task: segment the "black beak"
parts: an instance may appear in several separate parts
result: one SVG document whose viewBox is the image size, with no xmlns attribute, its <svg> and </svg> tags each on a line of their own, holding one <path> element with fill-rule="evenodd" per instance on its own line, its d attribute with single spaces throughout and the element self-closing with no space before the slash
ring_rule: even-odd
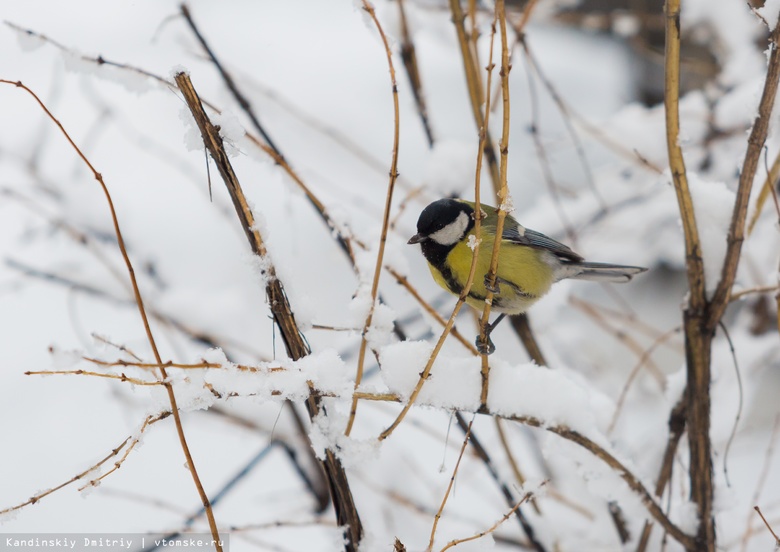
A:
<svg viewBox="0 0 780 552">
<path fill-rule="evenodd" d="M 412 238 L 411 237 L 407 243 L 408 244 L 417 244 L 424 241 L 428 239 L 428 236 L 423 235 L 419 233 L 415 234 Z"/>
</svg>

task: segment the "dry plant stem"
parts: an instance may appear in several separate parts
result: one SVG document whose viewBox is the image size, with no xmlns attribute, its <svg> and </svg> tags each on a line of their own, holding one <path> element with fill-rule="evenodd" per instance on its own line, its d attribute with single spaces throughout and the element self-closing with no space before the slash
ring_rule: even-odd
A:
<svg viewBox="0 0 780 552">
<path fill-rule="evenodd" d="M 715 528 L 712 510 L 713 502 L 713 482 L 710 433 L 710 370 L 711 342 L 715 329 L 707 331 L 705 325 L 707 306 L 701 246 L 679 138 L 680 18 L 680 0 L 667 0 L 665 6 L 666 30 L 665 63 L 665 88 L 664 97 L 668 156 L 684 230 L 687 274 L 689 286 L 688 304 L 684 312 L 687 378 L 686 395 L 690 457 L 689 473 L 691 488 L 691 498 L 698 508 L 699 522 L 695 546 L 686 548 L 706 552 L 715 552 Z"/>
<path fill-rule="evenodd" d="M 398 174 L 397 169 L 399 149 L 400 125 L 400 114 L 397 85 L 391 50 L 384 32 L 376 16 L 374 8 L 367 0 L 363 0 L 363 8 L 369 15 L 373 21 L 381 37 L 384 46 L 391 79 L 394 116 L 392 158 L 390 168 L 390 174 L 383 215 L 382 227 L 371 289 L 371 306 L 361 336 L 357 370 L 354 386 L 356 391 L 362 381 L 367 345 L 367 334 L 371 327 L 378 293 L 379 281 L 381 276 L 390 217 L 390 213 L 395 185 Z M 358 402 L 358 398 L 353 398 L 349 417 L 345 431 L 345 435 L 349 435 L 354 423 Z"/>
<path fill-rule="evenodd" d="M 679 100 L 680 0 L 667 0 L 665 11 L 666 15 L 665 98 L 668 149 L 670 163 L 685 233 L 686 263 L 690 290 L 688 304 L 684 312 L 684 324 L 686 339 L 687 386 L 686 390 L 688 434 L 689 438 L 691 498 L 697 505 L 700 520 L 695 549 L 710 552 L 715 551 L 715 524 L 712 510 L 713 491 L 710 431 L 710 372 L 711 346 L 715 331 L 729 303 L 729 298 L 738 266 L 744 235 L 748 201 L 763 146 L 766 140 L 769 123 L 780 76 L 780 51 L 777 45 L 780 27 L 776 27 L 771 33 L 768 69 L 756 120 L 751 131 L 739 181 L 733 212 L 727 239 L 727 248 L 720 278 L 711 300 L 707 301 L 701 252 L 691 197 L 688 187 L 679 139 Z"/>
<path fill-rule="evenodd" d="M 466 283 L 444 328 L 408 401 L 392 424 L 377 437 L 380 441 L 386 439 L 402 421 L 411 407 L 414 403 L 430 373 L 434 363 L 447 337 L 453 329 L 454 322 L 472 287 L 475 275 L 480 245 L 481 231 L 481 220 L 480 193 L 481 173 L 483 157 L 486 151 L 485 144 L 487 143 L 488 137 L 484 127 L 480 127 L 480 139 L 475 172 L 475 220 L 474 233 L 477 239 L 473 249 L 473 255 L 468 277 Z M 493 64 L 488 65 L 488 87 L 490 86 Z M 486 116 L 485 125 L 489 121 L 489 97 L 486 107 Z M 495 33 L 495 24 L 491 39 L 491 57 L 493 40 Z M 459 10 L 458 0 L 453 0 Z M 463 44 L 468 48 L 465 38 Z M 463 22 L 461 17 L 461 27 Z"/>
<path fill-rule="evenodd" d="M 780 546 L 780 538 L 774 531 L 769 523 L 766 519 L 758 506 L 754 506 L 754 510 L 758 513 L 761 519 L 764 523 L 767 529 L 774 538 L 775 540 L 775 544 L 776 548 Z"/>
<path fill-rule="evenodd" d="M 506 455 L 513 474 L 518 485 L 522 488 L 525 484 L 525 478 L 521 471 L 512 451 L 503 426 L 503 422 L 501 418 L 494 418 L 496 429 L 501 443 Z M 541 511 L 536 501 L 531 498 L 530 502 L 534 510 L 537 514 L 541 515 Z"/>
<path fill-rule="evenodd" d="M 617 459 L 599 445 L 580 433 L 563 426 L 548 426 L 543 421 L 536 418 L 524 416 L 506 416 L 505 418 L 533 427 L 543 428 L 585 448 L 610 467 L 614 473 L 621 477 L 640 498 L 652 517 L 656 519 L 672 537 L 688 549 L 695 550 L 695 539 L 686 534 L 669 519 L 639 479 L 625 466 Z"/>
<path fill-rule="evenodd" d="M 483 94 L 480 82 L 478 66 L 470 48 L 464 23 L 465 17 L 459 0 L 449 0 L 451 10 L 464 65 L 465 74 L 473 116 L 480 133 L 484 133 L 486 138 L 481 146 L 488 163 L 495 193 L 498 194 L 500 186 L 500 179 L 498 161 L 482 109 L 483 101 Z"/>
<path fill-rule="evenodd" d="M 756 504 L 760 501 L 761 494 L 766 483 L 766 479 L 769 473 L 772 458 L 776 441 L 780 427 L 780 413 L 775 418 L 771 434 L 764 458 L 763 466 L 756 481 L 756 485 L 751 499 L 751 503 Z M 741 551 L 746 552 L 751 533 L 751 517 L 748 517 L 744 534 L 743 535 L 741 546 Z"/>
<path fill-rule="evenodd" d="M 149 322 L 132 263 L 127 252 L 111 196 L 101 174 L 97 171 L 71 138 L 59 121 L 52 114 L 34 92 L 20 82 L 0 80 L 0 83 L 10 84 L 23 89 L 33 97 L 51 120 L 58 126 L 67 140 L 90 170 L 100 185 L 108 204 L 118 246 L 126 266 L 130 280 L 136 304 L 143 323 L 148 342 L 158 363 L 162 365 L 162 359 L 157 347 Z M 218 552 L 222 550 L 217 526 L 208 497 L 202 485 L 185 437 L 175 396 L 172 385 L 167 380 L 167 374 L 164 368 L 160 368 L 163 384 L 167 393 L 175 423 L 179 440 L 191 475 L 206 512 L 211 532 Z"/>
<path fill-rule="evenodd" d="M 471 435 L 471 442 L 474 453 L 478 456 L 488 470 L 491 477 L 498 485 L 507 505 L 511 507 L 516 503 L 516 499 L 509 487 L 502 479 L 489 454 L 476 435 L 472 430 Z M 522 510 L 515 510 L 515 515 L 521 527 L 529 541 L 530 546 L 537 552 L 546 552 L 546 550 L 536 537 L 534 529 L 525 517 Z M 468 428 L 468 426 L 462 413 L 457 411 L 456 416 L 456 420 L 459 427 L 465 434 Z"/>
<path fill-rule="evenodd" d="M 110 374 L 88 371 L 78 369 L 80 370 L 65 370 L 43 371 L 27 371 L 23 373 L 26 375 L 81 375 L 97 377 L 101 378 L 114 379 L 140 386 L 163 386 L 166 384 L 162 381 L 146 381 L 135 378 L 129 377 L 124 374 Z"/>
<path fill-rule="evenodd" d="M 390 266 L 385 266 L 385 268 L 396 280 L 401 286 L 405 288 L 420 305 L 423 309 L 443 327 L 446 325 L 446 321 L 441 316 L 418 292 L 409 282 L 407 277 L 402 275 Z M 465 338 L 453 327 L 450 334 L 456 339 L 470 352 L 476 356 L 478 353 L 474 345 Z"/>
<path fill-rule="evenodd" d="M 456 476 L 470 438 L 472 425 L 474 420 L 474 415 L 468 424 L 460 451 L 446 490 L 441 502 L 440 506 L 434 517 L 428 546 L 426 550 L 431 551 L 433 546 L 437 527 L 440 520 L 447 501 L 454 485 Z"/>
<path fill-rule="evenodd" d="M 522 499 L 515 504 L 511 510 L 506 513 L 506 514 L 487 530 L 466 538 L 451 540 L 446 546 L 442 548 L 440 552 L 444 552 L 449 549 L 459 544 L 479 539 L 493 532 L 513 514 L 524 503 L 532 498 L 533 492 L 529 492 L 524 495 Z"/>
<path fill-rule="evenodd" d="M 762 150 L 766 141 L 771 116 L 780 80 L 780 49 L 777 44 L 780 37 L 780 24 L 771 33 L 769 41 L 770 54 L 766 78 L 756 118 L 748 139 L 748 145 L 739 180 L 737 195 L 727 238 L 727 249 L 720 280 L 712 299 L 707 324 L 708 329 L 715 330 L 728 304 L 728 299 L 735 279 L 745 232 L 745 223 L 749 199 Z"/>
<path fill-rule="evenodd" d="M 677 327 L 660 336 L 643 352 L 635 366 L 632 369 L 626 381 L 616 402 L 615 411 L 607 429 L 607 436 L 611 435 L 619 417 L 631 386 L 642 368 L 648 361 L 657 347 L 664 343 L 667 340 L 681 331 L 681 327 Z"/>
<path fill-rule="evenodd" d="M 262 237 L 255 227 L 253 215 L 224 148 L 221 137 L 206 115 L 200 100 L 188 76 L 184 73 L 177 73 L 175 80 L 199 127 L 207 149 L 212 157 L 227 187 L 243 229 L 254 253 L 262 257 L 266 256 L 267 252 Z M 327 475 L 330 492 L 339 525 L 346 528 L 345 548 L 346 552 L 356 552 L 362 537 L 362 525 L 349 486 L 343 466 L 332 451 L 328 450 L 322 464 Z M 281 282 L 276 278 L 274 266 L 269 263 L 265 274 L 267 278 L 266 293 L 271 310 L 290 358 L 297 360 L 309 354 L 309 349 L 299 330 Z M 312 394 L 306 402 L 310 417 L 315 417 L 320 412 L 320 398 Z"/>
<path fill-rule="evenodd" d="M 430 147 L 434 146 L 434 139 L 428 116 L 424 93 L 423 92 L 419 69 L 416 56 L 416 49 L 410 33 L 406 16 L 406 12 L 403 0 L 398 0 L 398 6 L 400 19 L 401 35 L 401 46 L 400 51 L 402 60 L 408 77 L 419 116 Z"/>
<path fill-rule="evenodd" d="M 509 63 L 507 28 L 504 0 L 498 0 L 495 5 L 496 15 L 501 33 L 501 66 L 499 74 L 501 79 L 502 93 L 502 135 L 500 143 L 500 165 L 497 218 L 495 231 L 497 237 L 502 236 L 503 229 L 508 207 L 507 201 L 508 193 L 507 181 L 508 159 L 508 150 L 510 119 L 509 74 L 511 67 Z M 500 245 L 502 240 L 498 238 L 494 240 L 489 269 L 485 277 L 486 283 L 486 289 L 485 304 L 480 322 L 480 342 L 487 343 L 488 338 L 487 331 L 494 292 L 490 291 L 496 287 Z M 481 363 L 482 382 L 481 405 L 487 405 L 488 391 L 489 362 L 486 354 L 482 354 Z"/>
<path fill-rule="evenodd" d="M 667 443 L 658 477 L 657 477 L 655 489 L 655 496 L 660 499 L 663 495 L 664 491 L 671 480 L 673 467 L 676 453 L 678 446 L 685 428 L 687 401 L 685 392 L 684 392 L 671 412 L 668 420 L 669 434 L 667 438 Z M 643 552 L 646 550 L 653 527 L 653 523 L 648 520 L 645 523 L 637 548 L 637 552 Z"/>
<path fill-rule="evenodd" d="M 15 506 L 0 510 L 0 516 L 10 512 L 18 510 L 26 506 L 35 504 L 47 496 L 77 481 L 81 480 L 90 473 L 94 471 L 113 458 L 117 456 L 126 446 L 132 440 L 132 436 L 129 436 L 106 456 L 101 460 L 86 470 L 78 474 L 67 481 L 53 488 L 37 494 L 26 501 Z M 141 434 L 151 425 L 169 416 L 171 412 L 164 412 L 155 416 L 148 416 L 142 425 Z M 132 444 L 133 447 L 137 442 L 137 439 Z"/>
<path fill-rule="evenodd" d="M 770 195 L 773 195 L 773 188 L 780 177 L 780 151 L 775 158 L 758 196 L 754 212 L 748 225 L 747 234 L 751 234 L 760 216 L 767 199 Z"/>
</svg>

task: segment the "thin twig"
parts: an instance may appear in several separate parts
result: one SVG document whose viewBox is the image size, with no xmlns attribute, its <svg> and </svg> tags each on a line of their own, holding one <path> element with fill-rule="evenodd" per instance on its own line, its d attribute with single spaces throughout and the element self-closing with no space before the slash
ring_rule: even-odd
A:
<svg viewBox="0 0 780 552">
<path fill-rule="evenodd" d="M 452 20 L 455 26 L 464 66 L 465 74 L 473 116 L 480 134 L 484 132 L 486 139 L 480 144 L 488 163 L 495 193 L 498 194 L 500 187 L 500 176 L 497 158 L 482 109 L 484 103 L 478 64 L 470 47 L 464 23 L 465 17 L 459 0 L 449 0 L 451 10 L 453 15 Z M 485 115 L 490 111 L 486 110 Z"/>
<path fill-rule="evenodd" d="M 756 485 L 751 499 L 751 503 L 758 504 L 769 472 L 772 458 L 774 453 L 774 449 L 780 428 L 780 413 L 775 418 L 772 430 L 764 457 L 763 465 L 756 480 Z M 743 533 L 741 551 L 746 552 L 751 533 L 751 517 L 748 517 L 744 534 Z"/>
<path fill-rule="evenodd" d="M 377 29 L 384 45 L 391 79 L 394 114 L 393 135 L 393 147 L 392 151 L 389 178 L 383 215 L 382 225 L 371 290 L 371 302 L 368 314 L 362 332 L 354 388 L 356 391 L 362 382 L 367 344 L 367 335 L 371 326 L 376 305 L 380 276 L 381 276 L 390 217 L 394 188 L 398 173 L 397 168 L 398 162 L 400 131 L 400 112 L 398 96 L 398 90 L 392 57 L 392 53 L 383 29 L 378 20 L 374 9 L 368 0 L 363 0 L 363 9 L 369 14 Z M 345 435 L 349 435 L 354 423 L 358 402 L 358 398 L 353 398 L 345 431 Z"/>
<path fill-rule="evenodd" d="M 508 154 L 510 123 L 509 73 L 511 69 L 509 62 L 507 29 L 505 5 L 503 0 L 497 0 L 495 7 L 495 14 L 501 33 L 501 65 L 499 74 L 501 79 L 502 91 L 502 134 L 500 142 L 500 163 L 497 216 L 496 225 L 491 257 L 488 271 L 485 276 L 485 304 L 480 321 L 480 343 L 488 344 L 487 330 L 495 290 L 497 283 L 497 273 L 500 247 L 503 240 L 501 238 L 507 213 L 511 206 L 508 196 L 507 176 L 508 168 Z M 483 353 L 481 357 L 481 364 L 482 386 L 480 401 L 482 405 L 486 405 L 488 397 L 489 363 L 487 354 Z M 486 105 L 486 119 L 488 114 Z"/>
<path fill-rule="evenodd" d="M 472 536 L 464 538 L 452 540 L 446 546 L 442 548 L 440 552 L 444 552 L 448 549 L 460 544 L 478 539 L 484 537 L 484 536 L 493 532 L 503 523 L 524 503 L 530 500 L 533 496 L 534 492 L 527 492 L 511 509 L 488 529 L 486 531 L 482 531 Z M 546 484 L 545 480 L 540 486 Z"/>
<path fill-rule="evenodd" d="M 468 424 L 465 434 L 462 446 L 461 446 L 457 460 L 449 481 L 448 485 L 439 507 L 434 517 L 428 546 L 428 550 L 432 549 L 435 537 L 436 530 L 446 504 L 455 482 L 455 480 L 460 464 L 462 460 L 471 435 L 471 429 L 475 418 L 475 414 Z"/>
<path fill-rule="evenodd" d="M 77 481 L 81 480 L 89 474 L 95 471 L 107 462 L 118 455 L 133 438 L 133 436 L 128 436 L 125 440 L 116 447 L 106 456 L 101 460 L 86 470 L 76 475 L 67 481 L 55 487 L 42 492 L 38 493 L 26 501 L 15 506 L 0 510 L 0 516 L 20 509 L 26 506 L 35 504 L 47 496 Z M 140 431 L 142 434 L 147 427 L 169 416 L 171 412 L 164 412 L 155 416 L 148 416 L 145 420 Z"/>
<path fill-rule="evenodd" d="M 776 547 L 780 547 L 780 537 L 775 533 L 758 506 L 754 506 L 754 510 L 758 513 L 765 525 L 768 530 L 774 538 Z"/>
<path fill-rule="evenodd" d="M 780 37 L 780 25 L 777 25 L 770 35 L 769 42 L 770 53 L 766 78 L 756 118 L 748 139 L 748 145 L 739 180 L 736 199 L 727 238 L 727 248 L 720 279 L 712 298 L 707 321 L 707 329 L 714 330 L 728 305 L 728 300 L 736 275 L 744 239 L 746 217 L 749 199 L 762 150 L 766 141 L 771 116 L 780 80 L 780 49 L 777 44 Z"/>
<path fill-rule="evenodd" d="M 72 147 L 90 170 L 101 187 L 109 207 L 110 212 L 118 247 L 125 263 L 133 291 L 134 296 L 143 324 L 148 342 L 158 363 L 162 365 L 162 359 L 152 332 L 144 304 L 136 278 L 134 269 L 126 248 L 111 195 L 101 175 L 78 147 L 64 128 L 35 93 L 20 81 L 16 82 L 0 79 L 0 83 L 13 85 L 24 90 L 32 96 L 50 119 L 56 124 Z M 166 381 L 168 376 L 164 368 L 159 368 L 171 407 L 181 447 L 198 493 L 206 511 L 211 532 L 216 544 L 217 552 L 222 551 L 217 525 L 206 493 L 202 485 L 186 440 L 173 388 L 170 382 Z"/>
</svg>

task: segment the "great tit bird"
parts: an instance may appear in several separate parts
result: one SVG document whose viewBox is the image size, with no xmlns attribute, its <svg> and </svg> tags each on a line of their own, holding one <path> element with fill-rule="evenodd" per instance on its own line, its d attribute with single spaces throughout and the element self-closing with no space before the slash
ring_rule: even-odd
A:
<svg viewBox="0 0 780 552">
<path fill-rule="evenodd" d="M 499 317 L 486 328 L 486 342 L 477 337 L 476 345 L 481 354 L 491 354 L 495 349 L 489 334 L 506 315 L 522 313 L 549 291 L 553 283 L 568 278 L 605 282 L 628 282 L 635 275 L 648 270 L 641 267 L 589 262 L 566 246 L 540 233 L 523 227 L 512 217 L 507 215 L 504 222 L 495 287 L 490 288 L 487 279 L 497 227 L 497 209 L 481 204 L 481 239 L 474 280 L 465 302 L 482 312 L 488 288 L 494 292 L 492 309 L 500 313 Z M 409 240 L 409 244 L 420 244 L 434 279 L 438 285 L 453 294 L 460 295 L 466 284 L 472 263 L 473 251 L 469 243 L 475 239 L 475 203 L 458 199 L 440 199 L 427 206 L 422 212 L 417 223 L 417 233 Z"/>
</svg>

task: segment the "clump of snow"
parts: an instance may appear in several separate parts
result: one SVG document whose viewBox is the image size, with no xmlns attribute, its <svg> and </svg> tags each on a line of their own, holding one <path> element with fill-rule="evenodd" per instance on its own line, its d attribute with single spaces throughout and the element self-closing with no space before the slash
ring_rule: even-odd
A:
<svg viewBox="0 0 780 552">
<path fill-rule="evenodd" d="M 475 235 L 470 235 L 467 244 L 468 246 L 473 252 L 476 248 L 477 244 L 481 243 L 482 240 L 478 240 Z"/>
<path fill-rule="evenodd" d="M 370 348 L 375 350 L 389 343 L 392 339 L 395 316 L 395 313 L 388 305 L 382 304 L 377 299 L 374 309 L 371 324 L 366 333 L 366 339 Z"/>
<path fill-rule="evenodd" d="M 503 416 L 530 416 L 538 419 L 548 426 L 566 426 L 595 440 L 604 442 L 601 434 L 607 426 L 614 409 L 614 403 L 599 391 L 586 385 L 582 379 L 573 373 L 563 369 L 551 369 L 538 366 L 531 362 L 518 365 L 512 365 L 498 358 L 491 358 L 491 368 L 489 376 L 488 410 Z"/>
<path fill-rule="evenodd" d="M 0 525 L 14 521 L 17 518 L 19 510 L 11 510 L 4 513 L 0 514 Z"/>
<path fill-rule="evenodd" d="M 612 28 L 614 33 L 620 36 L 628 38 L 635 36 L 639 31 L 641 27 L 639 18 L 633 14 L 625 13 L 618 13 L 613 17 Z"/>
<path fill-rule="evenodd" d="M 223 141 L 226 151 L 230 157 L 236 157 L 240 152 L 238 144 L 242 142 L 246 132 L 244 128 L 235 114 L 227 110 L 210 116 L 212 124 L 219 127 L 219 134 Z"/>
<path fill-rule="evenodd" d="M 175 77 L 180 74 L 184 74 L 188 76 L 190 75 L 190 71 L 185 66 L 177 64 L 170 68 L 169 74 L 170 80 L 175 80 Z"/>
<path fill-rule="evenodd" d="M 184 142 L 185 146 L 188 151 L 203 151 L 204 145 L 201 133 L 193 116 L 189 109 L 184 105 L 179 111 L 179 117 L 185 128 Z"/>
<path fill-rule="evenodd" d="M 12 26 L 11 28 L 16 32 L 17 41 L 23 52 L 31 52 L 43 46 L 46 42 L 42 37 L 30 31 L 17 28 Z"/>
<path fill-rule="evenodd" d="M 677 526 L 684 532 L 690 534 L 695 534 L 698 528 L 699 523 L 698 506 L 692 502 L 684 502 L 678 506 L 677 511 Z"/>
<path fill-rule="evenodd" d="M 104 63 L 99 56 L 87 56 L 75 50 L 62 50 L 62 57 L 66 70 L 71 72 L 94 76 L 120 85 L 130 92 L 139 93 L 145 92 L 154 88 L 152 79 L 140 72 L 130 69 Z"/>
<path fill-rule="evenodd" d="M 323 408 L 313 420 L 309 435 L 312 446 L 318 458 L 324 459 L 326 449 L 334 452 L 340 459 L 346 468 L 360 466 L 377 459 L 379 455 L 381 442 L 374 438 L 366 439 L 358 439 L 344 434 L 348 419 L 345 414 L 334 409 L 328 409 L 327 415 Z"/>
<path fill-rule="evenodd" d="M 708 182 L 699 177 L 696 173 L 688 172 L 688 179 L 702 251 L 707 292 L 712 294 L 721 276 L 721 271 L 727 246 L 726 239 L 735 201 L 735 194 L 720 182 Z"/>
<path fill-rule="evenodd" d="M 780 0 L 765 0 L 764 5 L 761 7 L 756 9 L 757 14 L 761 16 L 766 22 L 770 30 L 774 29 L 778 23 L 778 16 L 780 16 Z"/>
<path fill-rule="evenodd" d="M 265 287 L 274 280 L 274 271 L 272 270 L 274 266 L 269 254 L 263 255 L 264 256 L 252 254 L 252 255 L 248 257 L 247 261 L 254 272 L 258 277 L 262 286 Z"/>
<path fill-rule="evenodd" d="M 506 199 L 502 202 L 500 206 L 499 205 L 500 210 L 505 212 L 508 214 L 512 213 L 515 209 L 513 201 L 511 195 L 507 195 Z"/>
<path fill-rule="evenodd" d="M 480 359 L 476 357 L 449 357 L 439 354 L 417 400 L 417 403 L 449 409 L 459 409 L 473 411 L 479 408 L 481 384 Z M 432 348 L 427 342 L 415 341 L 407 341 L 383 347 L 379 352 L 382 379 L 391 391 L 399 395 L 403 400 L 407 400 L 417 384 L 430 356 Z"/>
<path fill-rule="evenodd" d="M 436 142 L 430 154 L 424 169 L 423 179 L 428 189 L 444 197 L 461 196 L 474 185 L 474 179 L 478 149 L 478 145 L 455 139 L 444 139 Z"/>
</svg>

